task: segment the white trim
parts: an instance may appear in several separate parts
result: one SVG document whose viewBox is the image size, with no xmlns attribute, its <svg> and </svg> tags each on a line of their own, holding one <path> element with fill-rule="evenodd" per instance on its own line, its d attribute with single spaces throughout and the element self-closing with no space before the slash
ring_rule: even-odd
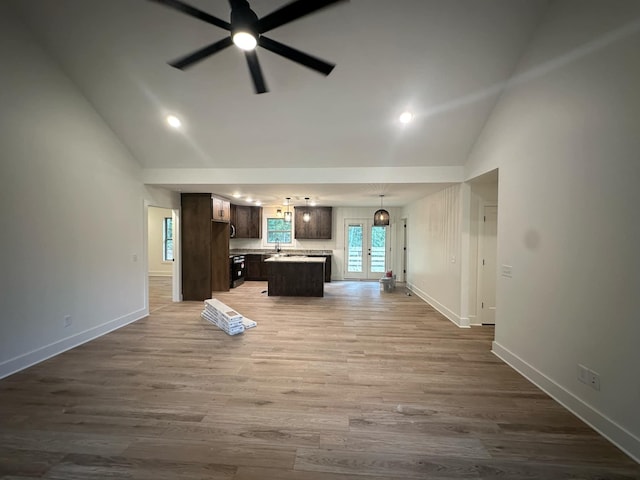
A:
<svg viewBox="0 0 640 480">
<path fill-rule="evenodd" d="M 0 364 L 0 379 L 1 379 L 69 350 L 92 340 L 136 321 L 147 316 L 149 312 L 145 309 L 139 310 L 76 334 L 57 341 L 45 346 L 5 361 Z"/>
<path fill-rule="evenodd" d="M 636 436 L 557 383 L 500 344 L 494 341 L 492 345 L 492 352 L 498 357 L 542 390 L 567 409 L 589 425 L 595 430 L 610 441 L 636 461 L 640 463 L 640 439 Z"/>
<path fill-rule="evenodd" d="M 173 208 L 172 213 L 173 239 L 173 258 L 172 275 L 173 279 L 172 284 L 172 302 L 182 302 L 182 288 L 181 265 L 181 245 L 180 241 L 181 235 L 181 209 Z"/>
<path fill-rule="evenodd" d="M 412 292 L 416 294 L 417 296 L 430 305 L 440 313 L 457 326 L 461 328 L 470 328 L 468 318 L 462 318 L 446 307 L 412 284 L 408 283 L 407 288 Z"/>
<path fill-rule="evenodd" d="M 236 184 L 240 177 L 243 184 L 266 184 L 270 183 L 296 185 L 335 183 L 335 179 L 339 178 L 343 184 L 408 183 L 459 183 L 465 181 L 465 168 L 461 166 L 405 166 L 373 167 L 369 166 L 365 168 L 358 167 L 318 168 L 274 168 L 268 167 L 256 168 L 147 168 L 142 170 L 142 182 L 146 185 L 166 185 L 189 184 L 193 185 L 214 184 Z"/>
<path fill-rule="evenodd" d="M 479 202 L 478 217 L 478 252 L 476 260 L 477 266 L 477 274 L 476 285 L 477 289 L 476 296 L 476 310 L 480 325 L 495 325 L 496 321 L 496 312 L 493 316 L 494 323 L 485 323 L 485 312 L 483 307 L 485 283 L 484 278 L 482 264 L 485 251 L 486 225 L 484 218 L 486 214 L 486 209 L 495 207 L 498 211 L 498 206 L 496 202 L 487 202 L 483 200 Z M 496 224 L 496 250 L 495 254 L 496 268 L 496 275 L 494 279 L 494 291 L 495 293 L 494 304 L 497 303 L 497 274 L 498 270 L 497 265 L 497 222 Z"/>
<path fill-rule="evenodd" d="M 148 276 L 156 276 L 167 277 L 171 277 L 173 276 L 171 271 L 149 271 L 148 274 Z"/>
</svg>

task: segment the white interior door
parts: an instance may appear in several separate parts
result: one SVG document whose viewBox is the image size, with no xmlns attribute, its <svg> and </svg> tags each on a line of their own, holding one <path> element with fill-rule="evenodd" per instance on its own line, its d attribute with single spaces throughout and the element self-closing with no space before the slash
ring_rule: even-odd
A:
<svg viewBox="0 0 640 480">
<path fill-rule="evenodd" d="M 484 212 L 482 234 L 482 246 L 479 271 L 480 277 L 479 287 L 480 293 L 480 312 L 482 324 L 495 324 L 496 299 L 497 257 L 497 206 L 484 206 Z"/>
<path fill-rule="evenodd" d="M 374 226 L 372 219 L 354 219 L 345 221 L 345 279 L 380 279 L 387 270 L 389 237 L 388 227 Z"/>
</svg>

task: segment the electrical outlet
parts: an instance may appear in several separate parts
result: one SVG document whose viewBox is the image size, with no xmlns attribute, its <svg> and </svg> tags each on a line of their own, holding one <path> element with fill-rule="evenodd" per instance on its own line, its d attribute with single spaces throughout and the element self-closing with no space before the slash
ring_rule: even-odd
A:
<svg viewBox="0 0 640 480">
<path fill-rule="evenodd" d="M 584 365 L 578 364 L 577 367 L 577 377 L 579 381 L 585 384 L 590 386 L 597 391 L 600 391 L 601 386 L 600 383 L 600 378 L 598 373 L 591 370 Z"/>
<path fill-rule="evenodd" d="M 64 326 L 65 328 L 69 327 L 72 323 L 72 318 L 70 315 L 66 315 L 64 318 Z"/>
</svg>

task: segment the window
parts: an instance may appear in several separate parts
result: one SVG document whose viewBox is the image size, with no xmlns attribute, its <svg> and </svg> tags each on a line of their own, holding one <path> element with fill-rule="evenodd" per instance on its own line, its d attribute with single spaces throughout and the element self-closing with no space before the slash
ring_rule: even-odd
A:
<svg viewBox="0 0 640 480">
<path fill-rule="evenodd" d="M 267 218 L 267 243 L 276 244 L 274 243 L 288 244 L 292 243 L 292 222 L 288 222 L 281 218 Z"/>
<path fill-rule="evenodd" d="M 173 234 L 172 217 L 165 217 L 163 221 L 163 261 L 173 261 Z"/>
</svg>

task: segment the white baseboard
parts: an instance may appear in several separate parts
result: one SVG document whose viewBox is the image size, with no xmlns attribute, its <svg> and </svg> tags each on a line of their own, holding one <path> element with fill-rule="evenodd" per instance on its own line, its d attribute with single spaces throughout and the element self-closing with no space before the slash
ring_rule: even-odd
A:
<svg viewBox="0 0 640 480">
<path fill-rule="evenodd" d="M 168 277 L 172 277 L 173 275 L 171 271 L 170 272 L 158 270 L 159 271 L 150 271 L 148 272 L 148 276 L 155 276 Z"/>
<path fill-rule="evenodd" d="M 0 363 L 0 379 L 4 378 L 10 375 L 34 365 L 64 352 L 138 320 L 147 316 L 149 312 L 145 309 L 141 309 L 121 317 L 52 343 L 27 353 L 18 356 Z"/>
<path fill-rule="evenodd" d="M 558 402 L 610 441 L 636 461 L 640 463 L 640 439 L 636 436 L 594 408 L 517 356 L 501 345 L 494 341 L 492 347 L 493 353 Z"/>
<path fill-rule="evenodd" d="M 407 283 L 407 288 L 412 292 L 439 312 L 457 326 L 461 328 L 470 328 L 468 319 L 464 319 L 460 317 L 452 311 L 431 297 L 425 292 L 416 287 L 415 285 Z"/>
</svg>

